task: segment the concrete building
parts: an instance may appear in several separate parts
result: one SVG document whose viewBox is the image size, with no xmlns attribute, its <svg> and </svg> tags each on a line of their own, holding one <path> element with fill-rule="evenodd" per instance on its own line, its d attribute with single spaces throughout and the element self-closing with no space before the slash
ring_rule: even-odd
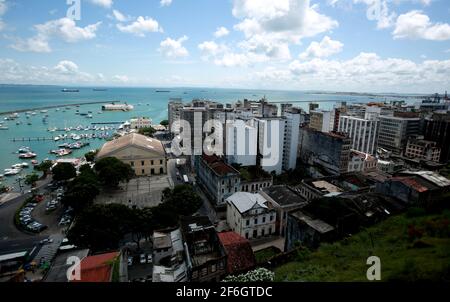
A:
<svg viewBox="0 0 450 302">
<path fill-rule="evenodd" d="M 260 164 L 263 169 L 269 173 L 281 174 L 283 170 L 284 141 L 286 124 L 284 118 L 266 118 L 264 119 L 255 119 L 258 128 L 259 153 L 261 156 Z"/>
<path fill-rule="evenodd" d="M 214 227 L 207 217 L 182 217 L 180 220 L 181 231 L 186 253 L 186 261 L 188 269 L 188 280 L 192 282 L 218 282 L 227 274 L 227 258 L 225 250 L 221 243 Z"/>
<path fill-rule="evenodd" d="M 348 168 L 348 172 L 364 172 L 375 171 L 377 168 L 377 159 L 373 156 L 370 154 L 365 153 L 354 150 L 351 150 L 350 155 L 349 165 Z"/>
<path fill-rule="evenodd" d="M 267 199 L 258 193 L 254 194 L 245 192 L 238 192 L 227 198 L 227 223 L 232 230 L 246 239 L 257 239 L 275 234 L 276 230 L 276 212 L 270 205 Z"/>
<path fill-rule="evenodd" d="M 437 143 L 435 142 L 424 140 L 424 136 L 419 136 L 415 137 L 409 137 L 407 145 L 405 151 L 405 157 L 416 159 L 420 159 L 435 162 L 439 162 L 441 154 L 441 149 L 437 147 Z"/>
<path fill-rule="evenodd" d="M 130 128 L 135 130 L 139 130 L 139 129 L 152 127 L 152 120 L 149 118 L 144 117 L 140 117 L 138 118 L 134 118 L 130 120 Z"/>
<path fill-rule="evenodd" d="M 131 166 L 137 176 L 144 176 L 166 174 L 167 172 L 167 161 L 165 149 L 160 141 L 136 133 L 132 133 L 121 137 L 106 143 L 102 147 L 96 157 L 97 160 L 109 157 L 114 157 Z"/>
<path fill-rule="evenodd" d="M 371 154 L 375 154 L 376 150 L 376 144 L 379 125 L 378 120 L 374 119 L 370 119 L 362 118 L 355 116 L 345 115 L 341 115 L 339 123 L 339 132 L 346 133 L 348 134 L 352 141 L 352 149 L 362 152 Z"/>
<path fill-rule="evenodd" d="M 433 114 L 431 118 L 425 120 L 424 133 L 424 137 L 426 140 L 433 141 L 437 142 L 437 147 L 441 148 L 440 163 L 447 163 L 450 159 L 450 113 L 448 112 L 446 113 L 437 113 Z"/>
<path fill-rule="evenodd" d="M 179 229 L 169 232 L 154 232 L 152 239 L 153 247 L 153 273 L 152 282 L 184 282 L 188 281 L 187 277 L 187 267 L 185 257 L 184 243 L 182 237 L 181 231 Z"/>
<path fill-rule="evenodd" d="M 301 127 L 299 135 L 299 158 L 305 163 L 311 165 L 316 165 L 326 170 L 326 172 L 334 175 L 347 172 L 350 153 L 351 142 L 349 138 L 346 134 L 333 132 L 329 133 L 326 133 L 314 130 L 307 127 Z"/>
<path fill-rule="evenodd" d="M 241 120 L 236 120 L 231 123 L 227 123 L 226 128 L 226 150 L 227 162 L 230 164 L 239 164 L 242 166 L 255 166 L 257 163 L 257 152 L 258 132 L 257 127 L 248 124 Z"/>
<path fill-rule="evenodd" d="M 326 132 L 330 132 L 334 130 L 334 112 L 332 111 L 318 110 L 312 110 L 314 111 L 310 111 L 310 123 L 309 127 L 318 131 Z"/>
<path fill-rule="evenodd" d="M 168 105 L 168 114 L 169 126 L 169 130 L 172 131 L 173 130 L 172 125 L 174 122 L 180 120 L 181 114 L 181 109 L 182 109 L 184 105 L 183 104 L 182 99 L 178 98 L 176 99 L 170 99 Z"/>
<path fill-rule="evenodd" d="M 303 198 L 298 194 L 290 187 L 281 185 L 282 186 L 274 186 L 267 188 L 265 188 L 260 191 L 260 194 L 270 202 L 272 206 L 277 212 L 276 227 L 276 233 L 284 237 L 286 233 L 287 223 L 287 216 L 290 211 L 296 210 L 302 208 L 308 204 L 307 200 Z"/>
<path fill-rule="evenodd" d="M 418 135 L 420 131 L 421 118 L 417 117 L 403 117 L 398 114 L 395 116 L 379 116 L 380 124 L 378 135 L 378 147 L 385 149 L 394 153 L 395 154 L 402 154 L 406 145 L 408 137 L 414 135 Z"/>
<path fill-rule="evenodd" d="M 239 172 L 216 156 L 211 156 L 203 155 L 199 161 L 199 168 L 197 177 L 198 183 L 209 198 L 218 206 L 225 205 L 225 201 L 228 197 L 237 192 L 241 189 Z"/>
<path fill-rule="evenodd" d="M 287 171 L 288 170 L 293 170 L 297 167 L 297 163 L 298 145 L 300 121 L 300 114 L 286 112 L 284 116 L 285 118 L 285 128 L 283 146 L 283 169 Z"/>
</svg>

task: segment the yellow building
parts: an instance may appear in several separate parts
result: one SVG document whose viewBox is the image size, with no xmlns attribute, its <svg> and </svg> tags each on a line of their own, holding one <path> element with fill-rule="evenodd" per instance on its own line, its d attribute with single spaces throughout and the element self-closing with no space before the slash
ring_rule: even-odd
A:
<svg viewBox="0 0 450 302">
<path fill-rule="evenodd" d="M 167 162 L 166 153 L 162 143 L 158 140 L 141 135 L 136 133 L 132 133 L 109 142 L 105 143 L 97 155 L 97 159 L 100 159 L 108 157 L 114 157 L 131 166 L 134 170 L 137 176 L 144 176 L 166 174 L 167 172 Z"/>
</svg>

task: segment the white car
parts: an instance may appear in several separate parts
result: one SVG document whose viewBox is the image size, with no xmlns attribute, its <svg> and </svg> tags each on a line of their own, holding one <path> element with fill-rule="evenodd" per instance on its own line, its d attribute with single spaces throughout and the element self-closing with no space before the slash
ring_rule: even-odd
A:
<svg viewBox="0 0 450 302">
<path fill-rule="evenodd" d="M 145 254 L 141 254 L 140 257 L 140 262 L 141 264 L 145 264 L 147 262 L 146 257 L 146 255 Z"/>
</svg>

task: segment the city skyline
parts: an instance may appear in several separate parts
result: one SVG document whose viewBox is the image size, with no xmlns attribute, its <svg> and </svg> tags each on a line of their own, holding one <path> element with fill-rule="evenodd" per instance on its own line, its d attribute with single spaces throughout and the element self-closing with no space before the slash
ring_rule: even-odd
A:
<svg viewBox="0 0 450 302">
<path fill-rule="evenodd" d="M 223 1 L 200 1 L 160 0 L 149 1 L 89 0 L 81 1 L 78 21 L 67 18 L 71 6 L 64 1 L 42 1 L 30 4 L 19 0 L 0 0 L 0 72 L 0 84 L 50 84 L 92 86 L 160 87 L 197 87 L 242 88 L 277 90 L 314 90 L 372 92 L 422 93 L 443 92 L 449 86 L 450 50 L 450 27 L 448 23 L 450 11 L 443 0 L 405 0 L 401 1 L 377 0 L 334 0 L 320 1 L 298 0 L 270 1 L 243 0 Z"/>
</svg>

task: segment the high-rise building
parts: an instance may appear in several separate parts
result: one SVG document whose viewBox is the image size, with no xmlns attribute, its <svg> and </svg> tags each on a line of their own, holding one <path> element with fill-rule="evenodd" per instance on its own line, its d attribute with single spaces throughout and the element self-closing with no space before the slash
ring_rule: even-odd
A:
<svg viewBox="0 0 450 302">
<path fill-rule="evenodd" d="M 169 125 L 169 129 L 171 132 L 173 128 L 172 127 L 173 122 L 179 120 L 180 118 L 180 111 L 183 107 L 184 106 L 182 100 L 183 99 L 178 98 L 176 99 L 170 99 L 168 105 L 168 111 Z"/>
<path fill-rule="evenodd" d="M 332 111 L 318 110 L 312 110 L 314 111 L 310 111 L 310 128 L 314 129 L 318 131 L 326 132 L 330 132 L 333 131 L 334 125 L 334 112 Z"/>
<path fill-rule="evenodd" d="M 284 137 L 283 158 L 283 170 L 295 170 L 297 163 L 298 143 L 301 114 L 292 113 L 285 113 L 285 133 Z"/>
<path fill-rule="evenodd" d="M 407 117 L 397 114 L 392 116 L 379 116 L 380 124 L 378 136 L 378 147 L 385 149 L 394 153 L 395 154 L 402 154 L 406 145 L 409 136 L 416 135 L 420 133 L 421 122 L 421 118 L 417 117 Z"/>
<path fill-rule="evenodd" d="M 330 174 L 336 175 L 347 172 L 349 162 L 351 145 L 351 141 L 347 134 L 334 132 L 326 133 L 312 129 L 308 127 L 301 127 L 299 134 L 299 148 L 298 157 L 305 163 L 311 165 L 318 165 Z"/>
<path fill-rule="evenodd" d="M 339 128 L 338 127 L 339 132 L 347 133 L 352 140 L 352 148 L 358 151 L 370 154 L 374 154 L 376 150 L 376 142 L 379 125 L 379 121 L 375 119 L 371 119 L 361 118 L 356 116 L 344 115 L 340 115 Z"/>
<path fill-rule="evenodd" d="M 241 120 L 235 120 L 237 121 L 230 122 L 226 124 L 226 152 L 227 162 L 230 164 L 239 164 L 243 166 L 255 166 L 257 163 L 257 150 L 258 132 L 257 127 L 248 124 Z"/>
<path fill-rule="evenodd" d="M 440 160 L 443 164 L 450 160 L 450 112 L 441 114 L 435 113 L 431 119 L 426 119 L 424 129 L 424 136 L 426 140 L 434 141 L 437 142 L 437 146 L 441 149 L 441 153 Z"/>
<path fill-rule="evenodd" d="M 276 117 L 278 118 L 268 118 L 256 119 L 254 120 L 258 128 L 259 164 L 266 172 L 270 173 L 274 172 L 277 174 L 281 174 L 283 169 L 283 159 L 285 124 L 285 120 L 282 118 Z"/>
</svg>

